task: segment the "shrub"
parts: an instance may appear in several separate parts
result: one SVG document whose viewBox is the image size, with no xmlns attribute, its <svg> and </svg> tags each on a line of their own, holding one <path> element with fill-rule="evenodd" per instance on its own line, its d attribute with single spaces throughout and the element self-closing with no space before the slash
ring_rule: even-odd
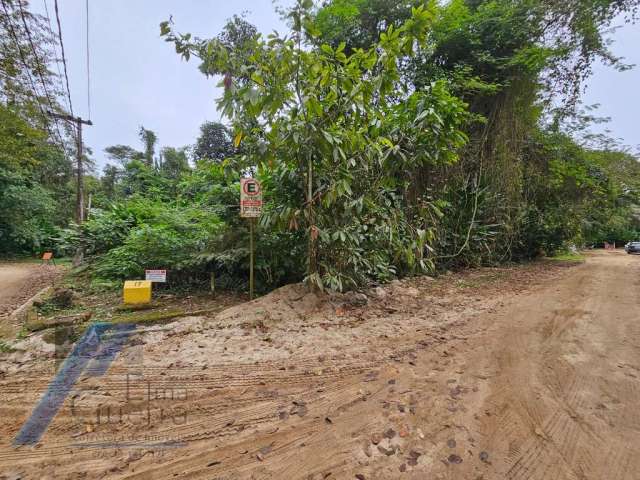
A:
<svg viewBox="0 0 640 480">
<path fill-rule="evenodd" d="M 161 211 L 156 210 L 156 216 L 145 223 L 137 221 L 135 226 L 129 230 L 121 245 L 111 249 L 98 260 L 95 266 L 95 272 L 100 278 L 121 279 L 142 277 L 145 269 L 158 268 L 166 268 L 176 273 L 193 268 L 197 255 L 202 252 L 219 231 L 223 225 L 215 215 L 200 211 L 175 207 L 171 208 L 164 207 Z"/>
</svg>

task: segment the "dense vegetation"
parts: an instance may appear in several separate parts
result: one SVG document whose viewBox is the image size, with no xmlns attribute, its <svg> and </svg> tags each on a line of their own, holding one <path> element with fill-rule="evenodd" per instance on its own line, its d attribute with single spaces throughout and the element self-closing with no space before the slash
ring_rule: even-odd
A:
<svg viewBox="0 0 640 480">
<path fill-rule="evenodd" d="M 169 21 L 161 24 L 161 33 L 186 60 L 196 56 L 202 74 L 218 79 L 225 93 L 217 100 L 224 123 L 204 123 L 193 146 L 159 148 L 156 134 L 140 126 L 140 147 L 116 144 L 105 151 L 111 160 L 100 176 L 86 179 L 93 205 L 83 224 L 72 224 L 73 167 L 51 132 L 50 122 L 37 107 L 45 100 L 25 94 L 26 77 L 41 70 L 48 80 L 53 75 L 35 58 L 24 62 L 7 36 L 1 35 L 0 82 L 0 250 L 5 253 L 38 252 L 47 247 L 70 253 L 81 248 L 97 283 L 141 276 L 145 268 L 169 268 L 174 283 L 203 285 L 213 272 L 220 287 L 245 288 L 248 265 L 247 223 L 238 217 L 239 177 L 250 174 L 262 179 L 267 203 L 257 231 L 257 285 L 263 290 L 303 279 L 321 288 L 347 289 L 435 269 L 498 263 L 547 255 L 571 247 L 639 238 L 640 166 L 636 157 L 606 140 L 586 133 L 593 118 L 581 109 L 580 94 L 595 60 L 619 69 L 628 68 L 608 50 L 604 31 L 623 13 L 633 20 L 638 2 L 627 0 L 512 1 L 455 0 L 438 4 L 434 2 L 374 0 L 330 0 L 317 7 L 307 0 L 299 0 L 285 15 L 291 25 L 289 34 L 263 36 L 241 17 L 234 17 L 217 36 L 206 40 L 179 33 Z M 0 12 L 0 28 L 7 30 L 11 13 Z M 40 25 L 43 46 L 48 32 Z M 29 16 L 36 30 L 39 19 Z"/>
<path fill-rule="evenodd" d="M 40 19 L 10 3 L 3 2 L 0 11 L 0 254 L 38 251 L 51 243 L 51 238 L 57 235 L 57 227 L 66 225 L 73 216 L 73 205 L 72 164 L 63 151 L 63 144 L 68 138 L 64 125 L 54 125 L 47 110 L 61 111 L 52 73 L 48 69 L 44 59 L 52 58 L 50 34 Z M 34 95 L 33 84 L 38 83 L 40 95 Z M 28 38 L 24 25 L 31 30 L 32 42 Z"/>
</svg>

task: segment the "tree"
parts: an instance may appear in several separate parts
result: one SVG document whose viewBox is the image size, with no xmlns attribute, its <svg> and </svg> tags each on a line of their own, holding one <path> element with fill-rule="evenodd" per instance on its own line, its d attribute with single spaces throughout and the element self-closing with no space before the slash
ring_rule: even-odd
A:
<svg viewBox="0 0 640 480">
<path fill-rule="evenodd" d="M 58 100 L 59 94 L 57 79 L 50 69 L 50 60 L 55 58 L 52 35 L 43 18 L 29 11 L 27 1 L 3 1 L 0 6 L 0 251 L 10 253 L 38 251 L 46 245 L 50 247 L 56 228 L 67 223 L 72 214 L 72 190 L 69 184 L 73 166 L 63 150 L 69 147 L 67 131 L 64 124 L 57 124 L 47 111 L 64 113 Z"/>
<path fill-rule="evenodd" d="M 278 199 L 269 218 L 273 226 L 279 224 L 295 230 L 303 226 L 307 239 L 307 279 L 312 285 L 337 289 L 349 288 L 376 279 L 390 278 L 398 269 L 427 269 L 430 263 L 424 257 L 434 207 L 423 199 L 410 206 L 403 197 L 411 170 L 421 165 L 454 162 L 456 149 L 466 141 L 459 127 L 465 118 L 464 105 L 449 94 L 444 83 L 435 83 L 428 89 L 412 92 L 403 87 L 398 69 L 398 62 L 402 55 L 413 56 L 415 45 L 424 42 L 432 14 L 421 7 L 414 9 L 411 18 L 398 28 L 389 26 L 374 47 L 346 56 L 343 43 L 335 49 L 326 44 L 316 49 L 303 48 L 304 39 L 317 38 L 318 32 L 310 14 L 311 2 L 301 0 L 291 12 L 293 35 L 282 38 L 273 33 L 265 40 L 254 41 L 250 63 L 217 39 L 192 41 L 191 36 L 174 33 L 168 23 L 162 24 L 161 31 L 186 58 L 193 54 L 201 59 L 208 71 L 230 72 L 234 78 L 247 78 L 251 81 L 232 81 L 218 103 L 220 110 L 233 124 L 235 146 L 242 144 L 246 163 L 255 165 L 263 176 L 267 191 L 273 190 Z"/>
<path fill-rule="evenodd" d="M 103 193 L 106 199 L 111 201 L 115 200 L 117 191 L 116 190 L 119 178 L 118 177 L 122 175 L 122 171 L 116 166 L 108 164 L 104 167 L 102 176 L 100 177 L 101 187 Z"/>
<path fill-rule="evenodd" d="M 227 50 L 234 52 L 234 57 L 240 61 L 248 62 L 252 54 L 255 42 L 259 36 L 256 27 L 254 26 L 238 15 L 235 15 L 227 21 L 221 33 L 217 36 L 216 41 Z M 246 82 L 250 80 L 239 69 L 228 70 L 224 70 L 226 67 L 215 62 L 209 62 L 204 58 L 199 67 L 200 71 L 207 76 L 218 75 L 224 75 L 227 84 L 231 81 L 232 75 L 235 75 L 237 82 Z M 184 53 L 188 56 L 189 53 L 187 49 Z"/>
<path fill-rule="evenodd" d="M 157 135 L 152 131 L 140 125 L 138 135 L 143 146 L 143 151 L 139 151 L 130 146 L 120 144 L 107 147 L 105 151 L 109 159 L 117 161 L 124 166 L 129 162 L 133 160 L 138 160 L 142 161 L 151 167 L 155 167 L 154 163 L 155 159 L 155 150 L 157 142 Z"/>
<path fill-rule="evenodd" d="M 411 16 L 411 8 L 425 3 L 420 0 L 334 0 L 325 2 L 321 8 L 315 13 L 315 22 L 320 33 L 320 40 L 336 48 L 345 41 L 345 52 L 349 53 L 358 48 L 368 49 L 377 43 L 380 35 L 390 26 L 399 27 Z"/>
<path fill-rule="evenodd" d="M 28 2 L 22 1 L 4 1 L 0 6 L 0 72 L 2 73 L 0 83 L 0 101 L 8 106 L 17 107 L 16 111 L 25 119 L 31 122 L 34 127 L 47 132 L 51 141 L 60 144 L 67 141 L 65 128 L 58 124 L 47 114 L 47 110 L 65 113 L 58 101 L 60 93 L 56 77 L 49 68 L 49 60 L 55 58 L 54 40 L 44 18 L 29 11 Z"/>
<path fill-rule="evenodd" d="M 253 50 L 253 44 L 259 35 L 256 27 L 244 19 L 242 16 L 235 15 L 227 21 L 222 31 L 218 36 L 219 41 L 228 49 L 236 51 L 237 55 L 240 50 L 244 56 Z"/>
<path fill-rule="evenodd" d="M 128 162 L 124 168 L 122 176 L 121 185 L 122 190 L 125 196 L 131 197 L 136 196 L 145 197 L 151 199 L 167 199 L 173 197 L 173 193 L 170 187 L 170 181 L 165 177 L 160 175 L 154 166 L 150 166 L 144 161 L 136 159 Z"/>
<path fill-rule="evenodd" d="M 0 104 L 0 212 L 0 249 L 3 253 L 39 251 L 55 233 L 55 227 L 61 222 L 67 222 L 69 213 L 68 205 L 72 205 L 70 191 L 66 190 L 66 183 L 70 178 L 70 166 L 59 150 L 46 141 L 47 133 L 30 125 L 14 111 Z"/>
<path fill-rule="evenodd" d="M 118 161 L 123 167 L 130 161 L 135 159 L 140 160 L 144 158 L 144 154 L 127 145 L 116 145 L 105 148 L 105 152 L 110 160 Z"/>
<path fill-rule="evenodd" d="M 160 164 L 160 173 L 166 177 L 175 181 L 178 181 L 185 172 L 189 171 L 189 163 L 185 147 L 178 149 L 171 147 L 165 147 L 161 149 L 160 156 L 161 159 Z"/>
<path fill-rule="evenodd" d="M 229 157 L 235 153 L 229 129 L 219 122 L 205 122 L 200 128 L 200 134 L 196 142 L 194 150 L 194 158 L 197 160 L 210 160 L 219 162 Z"/>
<path fill-rule="evenodd" d="M 531 205 L 527 187 L 529 167 L 525 162 L 528 146 L 537 141 L 545 118 L 554 118 L 563 123 L 577 112 L 579 94 L 595 58 L 622 70 L 626 67 L 609 49 L 605 34 L 612 20 L 625 11 L 634 17 L 638 3 L 633 0 L 571 0 L 564 2 L 529 0 L 514 2 L 507 0 L 451 0 L 435 9 L 428 45 L 419 47 L 414 58 L 404 57 L 400 63 L 401 73 L 413 89 L 421 90 L 439 79 L 448 79 L 453 93 L 467 103 L 475 121 L 465 127 L 470 140 L 458 164 L 434 169 L 430 165 L 415 174 L 415 191 L 429 191 L 449 204 L 438 230 L 438 261 L 463 265 L 493 262 L 521 255 L 520 242 L 525 237 L 529 243 L 532 221 L 538 222 L 539 232 L 544 232 L 546 214 L 560 222 L 566 220 L 552 201 L 536 204 L 536 218 L 530 216 Z M 377 22 L 382 25 L 397 22 L 398 15 L 408 14 L 409 6 L 402 2 L 330 0 L 316 13 L 322 38 L 335 45 L 345 41 L 347 47 L 367 45 L 376 26 L 362 15 L 378 11 Z M 557 193 L 540 198 L 556 198 L 576 208 L 583 200 Z M 580 226 L 571 228 L 553 237 L 578 235 Z M 543 181 L 549 180 L 550 171 L 545 166 Z M 552 139 L 564 145 L 564 140 L 557 136 Z M 527 253 L 537 249 L 526 247 Z M 580 216 L 586 212 L 580 207 Z"/>
<path fill-rule="evenodd" d="M 154 166 L 154 162 L 155 148 L 157 141 L 157 135 L 153 131 L 145 129 L 143 126 L 140 126 L 139 133 L 139 137 L 144 147 L 143 156 L 144 162 L 149 166 Z"/>
</svg>

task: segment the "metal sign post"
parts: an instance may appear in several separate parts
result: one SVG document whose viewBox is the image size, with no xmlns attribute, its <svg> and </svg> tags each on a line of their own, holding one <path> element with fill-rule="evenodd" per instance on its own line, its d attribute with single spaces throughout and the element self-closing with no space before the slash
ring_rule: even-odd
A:
<svg viewBox="0 0 640 480">
<path fill-rule="evenodd" d="M 254 294 L 254 241 L 255 219 L 261 215 L 263 201 L 262 200 L 262 192 L 260 182 L 252 178 L 241 178 L 240 216 L 249 220 L 250 246 L 250 269 L 249 288 L 250 298 L 252 301 Z"/>
<path fill-rule="evenodd" d="M 250 300 L 252 300 L 254 293 L 254 222 L 254 218 L 249 218 L 250 240 L 250 275 L 249 284 Z"/>
</svg>

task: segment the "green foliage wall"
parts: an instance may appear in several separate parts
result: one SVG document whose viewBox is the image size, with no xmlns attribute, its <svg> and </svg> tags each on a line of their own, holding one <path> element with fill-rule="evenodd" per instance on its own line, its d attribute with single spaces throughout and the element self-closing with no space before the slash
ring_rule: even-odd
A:
<svg viewBox="0 0 640 480">
<path fill-rule="evenodd" d="M 0 12 L 0 255 L 30 254 L 53 248 L 57 229 L 66 224 L 73 213 L 72 166 L 64 150 L 69 148 L 69 138 L 63 125 L 56 124 L 46 112 L 50 110 L 61 111 L 60 106 L 55 95 L 44 97 L 34 90 L 33 79 L 37 79 L 40 93 L 44 89 L 55 93 L 55 77 L 48 67 L 48 62 L 55 57 L 51 41 L 51 33 L 42 17 L 30 12 L 25 2 L 4 2 Z"/>
<path fill-rule="evenodd" d="M 56 236 L 58 226 L 65 224 L 71 212 L 68 206 L 73 193 L 69 185 L 72 170 L 60 150 L 47 142 L 46 134 L 37 128 L 33 127 L 13 109 L 0 105 L 0 254 L 30 253 L 52 248 L 54 244 L 52 238 Z"/>
<path fill-rule="evenodd" d="M 608 50 L 605 31 L 619 13 L 635 14 L 636 2 L 629 0 L 522 0 L 454 0 L 447 2 L 368 0 L 328 0 L 320 5 L 300 0 L 283 13 L 291 26 L 289 33 L 263 36 L 242 17 L 234 16 L 220 33 L 207 40 L 178 32 L 172 23 L 162 22 L 161 33 L 186 60 L 197 57 L 202 74 L 218 79 L 223 92 L 217 103 L 225 123 L 204 123 L 193 147 L 164 147 L 154 132 L 139 126 L 139 146 L 113 145 L 105 150 L 111 162 L 100 178 L 86 177 L 93 204 L 87 223 L 58 231 L 72 216 L 73 195 L 72 166 L 52 140 L 45 121 L 19 88 L 25 74 L 14 75 L 14 88 L 6 89 L 0 109 L 0 249 L 6 252 L 37 251 L 56 237 L 59 251 L 84 250 L 92 274 L 98 278 L 122 280 L 141 276 L 145 268 L 169 268 L 173 284 L 206 286 L 213 272 L 220 287 L 246 289 L 249 255 L 247 222 L 238 216 L 239 178 L 254 175 L 263 182 L 266 208 L 257 226 L 257 284 L 263 291 L 303 279 L 317 288 L 351 289 L 440 268 L 492 264 L 550 254 L 569 246 L 631 240 L 638 235 L 640 168 L 636 157 L 618 149 L 590 144 L 576 133 L 588 129 L 579 112 L 579 93 L 596 58 L 621 70 L 627 67 Z M 16 62 L 15 53 L 5 49 L 5 66 Z"/>
</svg>

